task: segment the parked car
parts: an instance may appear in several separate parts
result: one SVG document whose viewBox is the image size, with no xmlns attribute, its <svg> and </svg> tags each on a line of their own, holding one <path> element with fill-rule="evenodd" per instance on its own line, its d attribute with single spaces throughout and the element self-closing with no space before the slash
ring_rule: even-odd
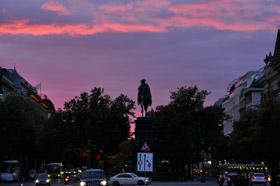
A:
<svg viewBox="0 0 280 186">
<path fill-rule="evenodd" d="M 41 185 L 46 185 L 50 186 L 51 183 L 50 178 L 49 178 L 47 173 L 38 173 L 37 178 L 35 180 L 35 184 L 36 186 Z"/>
<path fill-rule="evenodd" d="M 83 171 L 81 175 L 80 182 L 80 186 L 106 186 L 107 184 L 106 177 L 104 171 L 101 169 L 88 169 L 84 171 Z"/>
<path fill-rule="evenodd" d="M 152 180 L 150 178 L 146 177 L 141 177 L 133 173 L 120 173 L 116 175 L 111 177 L 108 181 L 108 185 L 118 186 L 121 185 L 148 185 Z"/>
<path fill-rule="evenodd" d="M 255 183 L 261 183 L 266 184 L 267 182 L 267 178 L 265 174 L 263 173 L 254 173 L 251 178 L 250 181 L 250 185 L 253 185 Z"/>
</svg>

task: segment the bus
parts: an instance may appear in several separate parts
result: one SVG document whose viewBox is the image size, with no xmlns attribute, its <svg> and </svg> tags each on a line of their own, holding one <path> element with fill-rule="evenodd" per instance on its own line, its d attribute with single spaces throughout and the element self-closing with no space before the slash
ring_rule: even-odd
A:
<svg viewBox="0 0 280 186">
<path fill-rule="evenodd" d="M 261 172 L 267 175 L 268 173 L 268 167 L 263 164 L 222 164 L 224 165 L 220 165 L 218 168 L 220 172 L 224 172 L 226 171 L 230 172 L 245 173 L 250 173 Z"/>
<path fill-rule="evenodd" d="M 63 171 L 63 164 L 61 163 L 50 163 L 47 165 L 47 169 L 48 175 L 52 178 L 60 178 L 62 177 L 64 172 Z"/>
<path fill-rule="evenodd" d="M 0 162 L 0 181 L 7 181 L 11 182 L 14 181 L 18 181 L 19 177 L 20 169 L 19 165 L 19 161 L 17 160 L 7 160 Z"/>
</svg>

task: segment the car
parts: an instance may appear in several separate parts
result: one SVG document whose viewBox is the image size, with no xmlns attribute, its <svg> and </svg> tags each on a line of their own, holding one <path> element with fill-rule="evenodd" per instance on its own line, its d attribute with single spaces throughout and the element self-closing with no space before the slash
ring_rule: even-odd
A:
<svg viewBox="0 0 280 186">
<path fill-rule="evenodd" d="M 150 184 L 152 180 L 150 178 L 146 177 L 140 177 L 137 175 L 133 173 L 120 173 L 116 175 L 111 177 L 108 181 L 108 185 L 118 186 L 121 185 L 146 185 Z"/>
<path fill-rule="evenodd" d="M 35 180 L 35 184 L 36 186 L 41 185 L 46 185 L 50 186 L 51 182 L 51 181 L 47 173 L 38 173 L 38 174 Z"/>
<path fill-rule="evenodd" d="M 76 170 L 74 169 L 70 169 L 69 172 L 70 175 L 76 175 Z"/>
<path fill-rule="evenodd" d="M 103 170 L 101 169 L 88 169 L 84 171 L 83 171 L 80 178 L 80 186 L 106 186 L 107 184 L 107 182 L 105 174 Z"/>
<path fill-rule="evenodd" d="M 253 185 L 255 183 L 262 183 L 266 185 L 267 183 L 267 178 L 265 174 L 263 173 L 254 173 L 251 178 L 250 181 L 250 185 Z"/>
<path fill-rule="evenodd" d="M 239 178 L 239 174 L 235 172 L 230 172 L 232 173 L 228 173 L 226 176 L 227 181 L 227 185 L 231 186 L 233 182 L 234 184 Z"/>
<path fill-rule="evenodd" d="M 219 174 L 218 179 L 219 180 L 217 180 L 220 186 L 227 185 L 228 175 L 229 174 L 231 174 L 227 171 L 226 171 L 223 173 Z"/>
</svg>

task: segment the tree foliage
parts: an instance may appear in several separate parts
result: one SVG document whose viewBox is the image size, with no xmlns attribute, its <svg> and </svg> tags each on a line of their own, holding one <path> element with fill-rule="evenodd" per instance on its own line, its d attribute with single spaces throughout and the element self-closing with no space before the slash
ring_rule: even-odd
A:
<svg viewBox="0 0 280 186">
<path fill-rule="evenodd" d="M 103 88 L 93 88 L 89 94 L 85 92 L 76 97 L 68 102 L 65 103 L 64 110 L 59 111 L 50 121 L 48 126 L 46 127 L 46 131 L 44 139 L 45 143 L 50 139 L 53 143 L 56 139 L 56 145 L 53 146 L 54 152 L 57 150 L 62 149 L 61 156 L 67 161 L 79 161 L 81 158 L 80 153 L 90 148 L 88 142 L 96 146 L 96 151 L 102 150 L 107 155 L 112 155 L 118 153 L 120 150 L 120 144 L 129 138 L 130 122 L 129 117 L 134 113 L 130 110 L 134 109 L 134 102 L 126 96 L 122 94 L 114 99 L 112 100 L 110 96 L 104 93 Z M 52 132 L 58 135 L 53 138 L 49 138 L 49 133 L 53 133 Z"/>
<path fill-rule="evenodd" d="M 129 138 L 130 126 L 130 116 L 133 116 L 134 102 L 125 95 L 121 94 L 114 99 L 107 95 L 102 88 L 93 88 L 89 94 L 85 92 L 65 103 L 64 110 L 59 109 L 50 119 L 44 120 L 40 115 L 37 108 L 26 99 L 19 97 L 9 97 L 4 101 L 0 101 L 0 143 L 1 147 L 0 154 L 0 159 L 19 159 L 23 157 L 34 164 L 34 160 L 40 160 L 36 162 L 63 162 L 70 165 L 87 165 L 87 154 L 90 150 L 94 151 L 91 155 L 93 154 L 102 156 L 118 154 L 122 149 L 121 143 Z M 91 141 L 90 145 L 87 143 Z"/>
<path fill-rule="evenodd" d="M 266 162 L 270 164 L 278 164 L 280 154 L 277 148 L 280 146 L 280 140 L 279 136 L 280 126 L 279 120 L 280 122 L 280 102 L 271 100 L 267 100 L 261 104 L 258 110 L 250 110 L 244 113 L 241 118 L 239 122 L 234 122 L 234 129 L 230 136 L 229 141 L 229 147 L 232 160 L 233 159 L 244 162 L 249 161 L 247 160 L 258 162 Z"/>
<path fill-rule="evenodd" d="M 30 102 L 26 101 L 21 97 L 8 96 L 4 101 L 0 101 L 0 155 L 0 159 L 19 159 L 27 156 L 35 158 L 39 156 L 39 134 L 44 123 L 44 119 L 40 115 L 39 113 Z"/>
<path fill-rule="evenodd" d="M 171 98 L 170 104 L 163 106 L 158 106 L 155 111 L 151 111 L 152 117 L 156 121 L 157 137 L 159 141 L 161 157 L 164 158 L 171 159 L 182 162 L 200 161 L 200 155 L 201 149 L 215 154 L 217 150 L 215 147 L 219 142 L 223 140 L 222 129 L 221 123 L 222 123 L 224 116 L 223 112 L 220 108 L 213 106 L 204 108 L 203 106 L 206 96 L 210 94 L 208 91 L 204 90 L 200 91 L 196 86 L 192 87 L 181 87 L 171 93 L 170 100 Z"/>
</svg>

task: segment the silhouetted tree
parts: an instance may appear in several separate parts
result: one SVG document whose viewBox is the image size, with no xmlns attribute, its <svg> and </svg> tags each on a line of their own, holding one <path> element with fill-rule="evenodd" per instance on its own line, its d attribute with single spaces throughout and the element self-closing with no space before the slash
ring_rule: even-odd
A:
<svg viewBox="0 0 280 186">
<path fill-rule="evenodd" d="M 234 122 L 234 129 L 230 136 L 229 141 L 229 148 L 231 156 L 234 159 L 245 162 L 251 161 L 260 162 L 264 161 L 272 166 L 278 165 L 279 161 L 280 152 L 277 150 L 280 145 L 279 130 L 280 132 L 280 114 L 280 102 L 273 100 L 267 100 L 261 104 L 258 110 L 249 110 L 243 114 L 239 122 Z"/>
<path fill-rule="evenodd" d="M 224 116 L 222 109 L 213 106 L 204 108 L 203 105 L 205 99 L 209 92 L 205 90 L 200 91 L 196 86 L 192 87 L 181 87 L 171 93 L 171 100 L 169 104 L 164 106 L 158 106 L 155 111 L 152 111 L 151 114 L 156 124 L 157 138 L 159 141 L 161 157 L 171 160 L 176 164 L 182 168 L 187 163 L 196 161 L 200 161 L 200 154 L 201 150 L 205 150 L 207 152 L 216 154 L 217 150 L 216 147 L 223 139 L 222 128 L 222 124 Z"/>
<path fill-rule="evenodd" d="M 50 120 L 50 124 L 46 128 L 49 134 L 45 133 L 44 142 L 46 143 L 51 140 L 53 151 L 52 157 L 55 157 L 56 152 L 60 152 L 61 158 L 63 157 L 64 161 L 73 162 L 79 162 L 81 158 L 81 151 L 85 152 L 85 150 L 90 149 L 95 152 L 95 156 L 101 149 L 104 155 L 112 155 L 118 153 L 120 150 L 120 143 L 128 139 L 130 128 L 130 122 L 129 117 L 134 115 L 131 110 L 134 109 L 134 102 L 126 96 L 122 94 L 114 99 L 112 100 L 110 96 L 105 94 L 103 88 L 93 88 L 89 94 L 85 92 L 76 97 L 68 102 L 65 103 L 64 110 L 59 112 Z M 91 140 L 91 145 L 95 145 L 96 149 L 88 146 L 88 140 Z M 49 138 L 50 133 L 54 133 L 53 137 Z"/>
<path fill-rule="evenodd" d="M 40 153 L 39 134 L 42 128 L 45 121 L 31 103 L 21 97 L 9 96 L 3 101 L 0 101 L 0 159 L 18 159 L 22 163 L 27 166 L 27 163 L 29 163 L 33 160 L 40 158 Z"/>
</svg>

